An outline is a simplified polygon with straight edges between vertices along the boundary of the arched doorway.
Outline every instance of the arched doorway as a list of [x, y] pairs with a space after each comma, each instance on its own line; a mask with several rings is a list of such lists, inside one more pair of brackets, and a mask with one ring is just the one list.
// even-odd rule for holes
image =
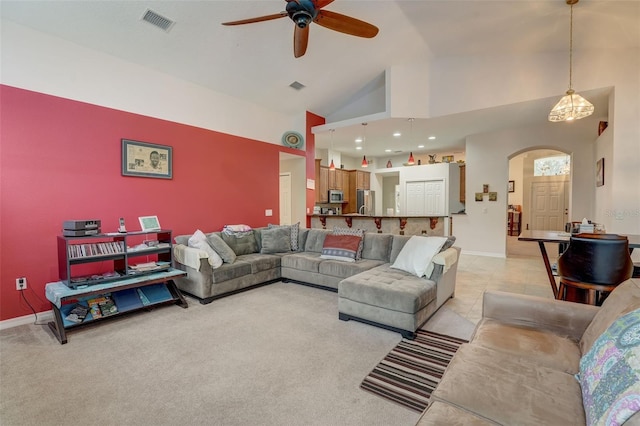
[[508, 209], [508, 217], [518, 221], [517, 224], [507, 222], [507, 257], [520, 256], [539, 256], [539, 251], [536, 244], [518, 241], [519, 231], [524, 229], [551, 230], [564, 231], [564, 225], [570, 216], [571, 164], [571, 155], [562, 151], [551, 149], [533, 149], [518, 154], [509, 159], [509, 190], [507, 199]]

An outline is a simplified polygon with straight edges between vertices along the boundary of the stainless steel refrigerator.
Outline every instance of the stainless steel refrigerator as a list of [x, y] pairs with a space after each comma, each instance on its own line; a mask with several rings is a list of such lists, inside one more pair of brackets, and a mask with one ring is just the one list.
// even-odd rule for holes
[[375, 192], [368, 190], [357, 190], [357, 195], [356, 199], [357, 203], [357, 213], [368, 215], [375, 215]]

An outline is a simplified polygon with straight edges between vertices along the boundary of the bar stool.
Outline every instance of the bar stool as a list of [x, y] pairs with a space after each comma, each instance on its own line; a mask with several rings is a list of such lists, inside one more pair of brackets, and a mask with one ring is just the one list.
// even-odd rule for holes
[[570, 287], [587, 291], [587, 303], [600, 306], [606, 297], [617, 285], [631, 277], [633, 272], [633, 263], [630, 256], [627, 237], [611, 234], [592, 234], [582, 233], [571, 237], [568, 247], [558, 259], [558, 274], [560, 278], [557, 299], [566, 300], [566, 289]]

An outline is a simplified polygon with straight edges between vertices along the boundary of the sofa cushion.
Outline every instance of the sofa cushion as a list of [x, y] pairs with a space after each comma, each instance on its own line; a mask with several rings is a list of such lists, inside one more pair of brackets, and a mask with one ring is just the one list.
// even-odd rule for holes
[[329, 260], [323, 261], [319, 266], [319, 273], [325, 275], [342, 278], [346, 278], [371, 269], [384, 263], [383, 261], [377, 260], [362, 259], [362, 260], [353, 263], [348, 262]]
[[432, 395], [433, 400], [447, 402], [504, 425], [579, 425], [585, 423], [580, 387], [574, 375], [561, 372], [556, 369], [535, 365], [525, 359], [472, 344], [463, 344], [457, 351]]
[[219, 254], [213, 249], [209, 243], [206, 236], [202, 231], [198, 229], [188, 240], [188, 247], [198, 248], [196, 249], [202, 250], [207, 253], [208, 257], [208, 262], [214, 270], [222, 265], [223, 261]]
[[445, 237], [434, 237], [412, 236], [406, 243], [398, 255], [395, 261], [392, 265], [392, 268], [399, 269], [410, 273], [420, 277], [424, 276], [433, 258], [440, 250], [446, 241]]
[[236, 258], [236, 254], [225, 242], [217, 233], [212, 233], [207, 235], [207, 239], [210, 244], [217, 253], [218, 253], [225, 263], [231, 263], [235, 262]]
[[432, 401], [423, 413], [416, 424], [416, 426], [429, 426], [436, 425], [459, 426], [489, 426], [498, 424], [484, 419], [464, 410], [446, 403], [438, 401]]
[[363, 246], [363, 242], [365, 233], [365, 229], [359, 229], [339, 227], [334, 227], [333, 232], [334, 235], [347, 235], [356, 236], [360, 237], [360, 242], [358, 248], [356, 252], [356, 256], [355, 260], [359, 260], [362, 258]]
[[621, 425], [636, 412], [640, 411], [640, 308], [620, 317], [603, 333], [596, 340], [589, 352], [585, 354], [580, 362], [580, 371], [579, 378], [582, 389], [583, 402], [586, 415], [587, 425], [609, 425], [613, 424]]
[[305, 243], [305, 247], [304, 251], [307, 252], [321, 253], [324, 243], [324, 239], [330, 232], [326, 230], [316, 229], [308, 229], [307, 235]]
[[366, 304], [405, 313], [414, 314], [431, 302], [436, 299], [436, 287], [434, 282], [421, 278], [416, 277], [406, 272], [390, 268], [387, 263], [372, 269], [344, 279], [339, 283], [338, 290], [339, 297]]
[[282, 267], [285, 267], [302, 271], [318, 273], [320, 264], [326, 260], [321, 259], [319, 253], [307, 252], [301, 252], [299, 253], [290, 254], [282, 257], [281, 262]]
[[258, 247], [256, 239], [253, 230], [248, 232], [237, 233], [232, 235], [224, 232], [220, 233], [220, 236], [224, 241], [234, 252], [237, 256], [246, 254], [257, 253], [258, 251]]
[[262, 271], [278, 268], [281, 266], [281, 256], [276, 255], [256, 253], [244, 255], [238, 257], [237, 260], [239, 262], [245, 262], [251, 264], [251, 272], [255, 274]]
[[338, 235], [330, 234], [325, 237], [321, 257], [323, 259], [329, 259], [350, 262], [355, 262], [360, 245], [362, 241], [362, 237], [354, 235]]
[[640, 307], [640, 280], [636, 279], [629, 279], [619, 285], [605, 300], [597, 313], [583, 335], [580, 344], [582, 354], [588, 353], [596, 339], [619, 317]]
[[252, 273], [252, 269], [250, 263], [237, 261], [233, 263], [225, 263], [219, 268], [213, 270], [212, 275], [212, 281], [214, 284], [249, 275]]
[[363, 259], [379, 260], [385, 262], [389, 262], [389, 258], [391, 250], [393, 238], [393, 234], [387, 234], [367, 233], [364, 235], [362, 256]]
[[261, 239], [262, 247], [259, 253], [274, 253], [291, 252], [291, 231], [289, 227], [274, 227], [269, 229], [265, 229], [261, 231]]
[[393, 238], [392, 247], [390, 257], [390, 262], [393, 263], [396, 261], [397, 257], [402, 249], [406, 243], [412, 236], [406, 235], [394, 235]]
[[513, 324], [509, 324], [488, 318], [483, 318], [476, 328], [471, 343], [510, 354], [515, 357], [521, 357], [538, 366], [543, 366], [559, 370], [571, 374], [578, 373], [581, 354], [578, 342], [567, 337], [543, 329]]
[[268, 224], [268, 229], [277, 228], [288, 228], [290, 232], [289, 231], [290, 241], [290, 250], [295, 251], [299, 251], [299, 231], [300, 221], [295, 224], [291, 225], [280, 225]]

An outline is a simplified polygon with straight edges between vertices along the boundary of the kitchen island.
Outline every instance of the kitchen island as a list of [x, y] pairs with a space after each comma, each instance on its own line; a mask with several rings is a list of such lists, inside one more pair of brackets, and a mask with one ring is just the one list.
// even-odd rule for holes
[[329, 215], [314, 214], [309, 216], [311, 228], [332, 229], [335, 227], [347, 227], [356, 229], [363, 229], [367, 232], [387, 233], [403, 235], [415, 235], [446, 236], [445, 225], [448, 216], [419, 216], [399, 215], [395, 216], [377, 215], [346, 214], [342, 215]]

